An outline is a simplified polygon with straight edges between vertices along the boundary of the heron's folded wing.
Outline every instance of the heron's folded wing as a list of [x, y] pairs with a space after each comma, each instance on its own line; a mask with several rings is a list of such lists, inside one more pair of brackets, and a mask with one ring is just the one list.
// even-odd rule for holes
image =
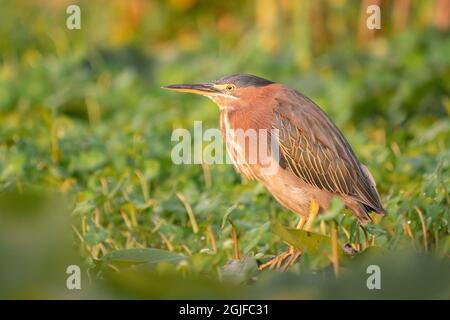
[[280, 163], [305, 182], [318, 188], [334, 193], [349, 196], [357, 200], [372, 210], [378, 212], [384, 211], [375, 188], [370, 179], [361, 168], [361, 165], [354, 154], [350, 146], [339, 130], [319, 107], [310, 100], [294, 91], [290, 96], [277, 99], [277, 105], [274, 110], [273, 128], [277, 131], [280, 150]]

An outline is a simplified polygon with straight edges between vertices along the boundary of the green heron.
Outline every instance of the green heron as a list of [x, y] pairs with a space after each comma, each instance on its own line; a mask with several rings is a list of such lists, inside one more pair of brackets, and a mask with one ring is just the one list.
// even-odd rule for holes
[[[176, 84], [163, 87], [166, 89], [203, 95], [211, 99], [219, 106], [221, 131], [227, 146], [228, 153], [237, 171], [248, 178], [257, 180], [265, 186], [281, 205], [300, 215], [300, 219], [297, 228], [303, 228], [307, 231], [311, 231], [313, 221], [321, 209], [326, 210], [334, 196], [340, 198], [347, 208], [354, 213], [362, 225], [371, 221], [370, 212], [384, 214], [384, 210], [373, 178], [366, 167], [359, 162], [351, 147], [341, 132], [320, 107], [300, 93], [283, 85], [253, 75], [238, 74], [224, 77], [211, 83], [195, 84]], [[259, 160], [250, 163], [244, 140], [239, 140], [231, 133], [239, 129], [246, 130], [267, 130], [267, 132], [276, 132], [275, 137], [268, 142], [272, 151], [272, 160], [278, 169], [270, 174], [265, 173]], [[293, 264], [301, 254], [301, 249], [291, 248], [262, 265], [259, 269], [272, 268], [286, 268]], [[266, 138], [256, 135], [256, 144], [267, 142]]]

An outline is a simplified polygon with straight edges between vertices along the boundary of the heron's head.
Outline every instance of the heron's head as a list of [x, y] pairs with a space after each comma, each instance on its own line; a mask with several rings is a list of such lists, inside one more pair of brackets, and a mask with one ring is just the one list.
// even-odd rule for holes
[[245, 74], [234, 74], [236, 75], [226, 76], [210, 83], [190, 84], [176, 84], [165, 86], [163, 88], [176, 91], [183, 92], [193, 93], [205, 96], [211, 99], [223, 110], [239, 105], [250, 105], [255, 98], [260, 96], [260, 94], [266, 86], [273, 84], [273, 82], [253, 75]]

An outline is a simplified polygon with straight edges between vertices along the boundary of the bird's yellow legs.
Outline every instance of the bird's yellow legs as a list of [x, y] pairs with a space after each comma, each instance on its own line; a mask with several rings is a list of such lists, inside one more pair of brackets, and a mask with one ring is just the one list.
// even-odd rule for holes
[[[263, 270], [267, 268], [272, 269], [282, 269], [282, 272], [286, 270], [296, 262], [301, 255], [301, 249], [295, 247], [291, 245], [288, 251], [283, 252], [267, 262], [263, 264], [259, 267], [259, 270]], [[311, 231], [314, 221], [318, 214], [320, 207], [316, 200], [311, 200], [309, 210], [309, 214], [307, 219], [302, 215], [295, 229], [303, 229], [306, 231]]]
[[310, 203], [310, 209], [307, 221], [305, 225], [305, 231], [309, 231], [308, 232], [312, 230], [313, 224], [319, 212], [320, 207], [316, 200], [312, 200]]

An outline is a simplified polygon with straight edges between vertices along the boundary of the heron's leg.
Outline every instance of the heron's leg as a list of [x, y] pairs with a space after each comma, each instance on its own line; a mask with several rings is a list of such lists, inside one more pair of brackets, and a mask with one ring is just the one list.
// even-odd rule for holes
[[318, 202], [314, 200], [311, 200], [310, 205], [308, 219], [305, 225], [305, 231], [311, 231], [312, 229], [313, 224], [319, 212], [320, 207], [319, 206]]
[[[301, 216], [295, 228], [295, 229], [300, 230], [304, 227], [308, 219], [303, 216]], [[289, 251], [292, 255], [296, 249], [295, 247], [291, 245], [289, 249]]]
[[[311, 200], [309, 210], [309, 214], [307, 220], [302, 216], [298, 224], [297, 225], [296, 229], [303, 229], [306, 231], [311, 231], [314, 222], [317, 216], [320, 209], [319, 205], [316, 200]], [[284, 265], [282, 270], [285, 271], [298, 260], [302, 253], [300, 248], [296, 248], [291, 245], [290, 248], [291, 255], [286, 261]]]
[[[295, 248], [292, 244], [287, 252], [283, 252], [267, 262], [263, 264], [259, 267], [259, 270], [263, 270], [267, 268], [272, 269], [280, 269], [282, 266], [282, 271], [286, 270], [292, 265], [296, 262], [301, 255], [301, 248]], [[307, 231], [311, 231], [314, 221], [319, 211], [319, 204], [315, 200], [311, 200], [310, 205], [308, 219], [302, 215], [295, 229], [303, 229]]]

